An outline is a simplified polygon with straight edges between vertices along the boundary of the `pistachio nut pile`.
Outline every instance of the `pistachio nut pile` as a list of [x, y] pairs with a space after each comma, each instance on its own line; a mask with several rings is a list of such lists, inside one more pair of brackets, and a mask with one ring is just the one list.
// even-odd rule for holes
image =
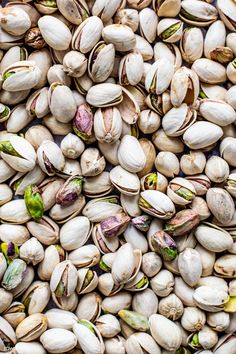
[[67, 353], [73, 354], [236, 354], [236, 41], [236, 1], [232, 0], [23, 0], [4, 2], [0, 8], [0, 353], [25, 354]]

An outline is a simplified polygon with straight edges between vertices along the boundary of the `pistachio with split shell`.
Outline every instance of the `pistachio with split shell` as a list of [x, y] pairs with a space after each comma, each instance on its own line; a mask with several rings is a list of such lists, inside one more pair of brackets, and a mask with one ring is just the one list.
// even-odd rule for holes
[[236, 139], [231, 137], [227, 137], [223, 139], [220, 145], [220, 153], [223, 159], [230, 165], [234, 167], [236, 167], [235, 156], [236, 143]]
[[186, 248], [184, 251], [179, 254], [178, 261], [178, 267], [181, 275], [184, 281], [191, 287], [196, 286], [202, 274], [202, 263], [201, 259], [200, 254], [196, 249]]
[[[122, 92], [123, 98], [122, 102], [120, 102], [117, 108], [119, 109], [122, 118], [125, 123], [131, 124], [135, 124], [136, 123], [138, 119], [140, 114], [140, 110], [139, 103], [132, 92], [124, 87], [122, 85]], [[137, 135], [134, 131], [133, 136], [137, 136]], [[134, 125], [130, 126], [135, 128], [136, 127]], [[132, 133], [128, 133], [129, 136]], [[125, 135], [125, 134], [126, 133], [122, 134]]]
[[0, 311], [2, 314], [5, 310], [9, 309], [8, 308], [11, 304], [13, 300], [13, 295], [8, 291], [2, 288], [0, 288], [0, 293], [2, 301], [1, 302]]
[[137, 312], [133, 311], [126, 310], [122, 310], [118, 312], [119, 317], [124, 321], [132, 328], [136, 329], [138, 331], [145, 332], [149, 330], [149, 325], [147, 317]]
[[100, 224], [95, 224], [92, 231], [92, 236], [94, 243], [101, 253], [104, 254], [112, 252], [114, 252], [118, 249], [119, 245], [119, 239], [116, 237], [108, 238], [103, 235]]
[[101, 109], [101, 108], [97, 109], [94, 116], [94, 132], [96, 137], [98, 141], [106, 143], [112, 143], [118, 140], [120, 137], [122, 130], [122, 121], [121, 116], [119, 111], [116, 107], [113, 107], [109, 108], [105, 108]]
[[227, 329], [228, 326], [229, 328], [230, 320], [230, 316], [228, 313], [221, 311], [223, 312], [215, 313], [209, 313], [207, 316], [207, 322], [210, 327], [214, 330], [218, 332], [221, 332]]
[[208, 26], [217, 19], [218, 14], [217, 9], [212, 5], [207, 3], [201, 2], [203, 3], [198, 3], [198, 1], [194, 0], [191, 1], [191, 3], [187, 3], [189, 2], [185, 0], [181, 2], [180, 18], [188, 24], [202, 27], [204, 26]]
[[186, 27], [188, 28], [184, 29], [180, 44], [180, 48], [182, 56], [184, 60], [191, 64], [192, 63], [196, 60], [201, 58], [203, 52], [204, 40], [202, 32], [199, 28], [195, 27]]
[[100, 226], [102, 234], [106, 237], [113, 237], [118, 236], [124, 232], [128, 225], [130, 220], [130, 217], [124, 214], [116, 214], [115, 216], [111, 216], [105, 219], [100, 222]]
[[145, 79], [145, 86], [147, 91], [153, 94], [157, 94], [158, 95], [163, 93], [168, 87], [171, 81], [174, 74], [174, 66], [171, 62], [164, 59], [159, 59], [153, 63], [148, 72]]
[[174, 43], [180, 40], [182, 36], [183, 28], [183, 23], [182, 21], [178, 19], [168, 18], [163, 18], [158, 24], [157, 29], [157, 33], [160, 38], [165, 42], [170, 43]]
[[0, 104], [0, 123], [1, 123], [7, 120], [10, 116], [11, 111], [9, 107], [8, 106], [1, 103]]
[[165, 176], [158, 172], [152, 172], [154, 173], [149, 173], [149, 174], [141, 178], [141, 188], [143, 191], [146, 190], [156, 190], [165, 193], [166, 189], [168, 185], [168, 182]]
[[118, 334], [119, 333], [121, 329], [120, 324], [118, 320], [114, 315], [106, 314], [101, 316], [95, 321], [95, 323], [96, 327], [99, 331], [103, 337], [107, 338], [111, 338]]
[[114, 15], [119, 8], [122, 7], [122, 0], [115, 0], [111, 3], [109, 3], [105, 0], [95, 0], [92, 9], [92, 14], [101, 18], [103, 22], [108, 22]]
[[157, 231], [156, 233], [151, 236], [150, 240], [152, 247], [153, 250], [162, 256], [162, 257], [165, 261], [169, 261], [175, 259], [177, 256], [177, 249], [175, 241], [164, 231]]
[[143, 73], [143, 59], [141, 54], [137, 52], [132, 52], [134, 53], [130, 53], [123, 57], [121, 61], [120, 60], [119, 71], [119, 83], [122, 85], [136, 85], [141, 81]]
[[3, 314], [3, 318], [15, 329], [20, 322], [24, 319], [25, 319], [26, 315], [24, 311], [25, 311], [25, 308], [23, 304], [19, 302], [12, 302], [4, 312]]
[[139, 129], [145, 134], [151, 134], [155, 132], [160, 126], [160, 116], [155, 112], [150, 109], [148, 109], [141, 111], [141, 112], [138, 122]]
[[94, 321], [100, 316], [101, 312], [101, 304], [102, 300], [100, 295], [99, 294], [95, 292], [91, 292], [82, 296], [80, 300], [77, 308], [75, 312], [78, 319], [86, 319], [89, 321]]
[[[68, 27], [60, 20], [53, 16], [46, 15], [46, 16], [41, 17], [38, 22], [38, 26], [40, 30], [42, 36], [47, 44], [52, 48], [56, 50], [64, 50], [68, 49], [71, 41], [72, 37], [71, 33]], [[57, 31], [53, 30], [57, 27]]]
[[64, 205], [68, 205], [73, 203], [78, 197], [82, 190], [83, 178], [84, 177], [78, 176], [71, 176], [58, 191], [56, 197], [56, 202], [59, 204]]
[[225, 277], [234, 278], [235, 278], [235, 269], [236, 255], [232, 254], [225, 254], [217, 259], [214, 266], [214, 269], [217, 275]]
[[193, 295], [194, 301], [195, 301], [197, 306], [202, 309], [209, 312], [219, 312], [223, 310], [224, 304], [228, 302], [229, 298], [229, 297], [228, 293], [223, 290], [219, 289], [212, 288], [208, 286], [201, 286], [196, 289], [195, 290]]
[[196, 193], [196, 195], [200, 196], [206, 194], [207, 190], [209, 189], [211, 185], [211, 181], [209, 179], [206, 175], [196, 175], [194, 176], [187, 176], [186, 179], [188, 179], [194, 186]]
[[45, 249], [44, 258], [38, 267], [38, 275], [40, 279], [45, 281], [49, 281], [51, 277], [51, 275], [56, 265], [62, 261], [64, 261], [66, 257], [66, 253], [62, 247], [58, 245], [51, 245]]
[[195, 150], [210, 147], [214, 144], [221, 138], [223, 134], [223, 130], [217, 125], [210, 122], [204, 121], [197, 121], [186, 130], [183, 136], [184, 143], [190, 148]]
[[174, 137], [182, 135], [196, 120], [197, 116], [197, 112], [193, 109], [189, 107], [185, 102], [178, 107], [176, 109], [175, 107], [170, 109], [164, 116], [162, 121], [162, 125], [165, 132], [168, 136]]
[[9, 347], [13, 347], [16, 343], [17, 342], [15, 332], [11, 325], [9, 324], [7, 320], [6, 320], [2, 317], [0, 317], [0, 329], [1, 333], [0, 338], [0, 350], [4, 352], [8, 349], [5, 348]]
[[[183, 66], [183, 67], [179, 68], [174, 74], [171, 83], [171, 92], [170, 90], [171, 98], [171, 102], [173, 106], [177, 107], [181, 105], [181, 103], [193, 104], [194, 105], [196, 103], [199, 92], [199, 80], [197, 75], [194, 71]], [[181, 91], [180, 88], [180, 81], [181, 83]]]
[[90, 54], [88, 64], [88, 72], [90, 77], [94, 82], [99, 83], [104, 81], [109, 77], [112, 72], [114, 66], [115, 56], [115, 48], [113, 44], [112, 43], [108, 44], [107, 44], [103, 41], [101, 41], [96, 44], [93, 48]]
[[7, 117], [8, 118], [9, 118], [6, 124], [6, 127], [8, 131], [12, 133], [16, 133], [23, 129], [28, 124], [32, 121], [33, 118], [27, 114], [27, 111], [25, 105], [21, 104], [21, 105], [16, 106]]
[[158, 314], [154, 314], [149, 317], [150, 326], [150, 330], [152, 335], [158, 344], [162, 346], [164, 349], [172, 351], [177, 350], [181, 344], [182, 338], [181, 332], [179, 328], [175, 323], [163, 316]]
[[59, 237], [59, 228], [58, 226], [53, 220], [46, 216], [43, 216], [38, 222], [34, 221], [31, 221], [27, 222], [27, 227], [32, 236], [36, 237], [42, 244], [46, 245], [50, 245], [54, 244], [58, 241]]
[[91, 244], [90, 245], [86, 245], [79, 248], [70, 252], [69, 257], [68, 257], [70, 262], [71, 261], [77, 268], [86, 267], [91, 267], [95, 265], [99, 262], [100, 258], [100, 253], [98, 249], [95, 245]]
[[76, 25], [78, 25], [86, 19], [89, 15], [89, 9], [87, 4], [86, 1], [82, 0], [77, 1], [71, 0], [70, 0], [65, 4], [63, 0], [57, 0], [57, 5], [59, 10], [66, 19], [70, 22]]
[[136, 332], [128, 337], [125, 344], [125, 347], [127, 354], [134, 354], [139, 352], [141, 353], [145, 352], [148, 354], [152, 354], [150, 353], [156, 354], [160, 354], [161, 350], [157, 343], [154, 340], [150, 334], [140, 332]]
[[209, 349], [214, 347], [218, 341], [218, 337], [216, 332], [212, 329], [209, 327], [205, 325], [200, 331], [194, 334], [191, 334], [188, 338], [188, 342], [189, 346], [195, 349], [203, 348], [204, 349]]
[[86, 99], [88, 103], [95, 107], [107, 107], [115, 105], [118, 105], [122, 100], [123, 99], [121, 86], [115, 84], [109, 83], [101, 83], [103, 84], [98, 84], [93, 86], [89, 89], [87, 94]]
[[113, 186], [111, 182], [109, 172], [105, 171], [98, 175], [98, 176], [86, 178], [83, 185], [83, 192], [85, 196], [92, 198], [100, 197], [104, 196], [108, 194], [113, 190]]
[[199, 224], [200, 220], [199, 215], [193, 210], [189, 209], [185, 209], [176, 213], [176, 215], [170, 220], [165, 224], [165, 231], [171, 235], [176, 236], [181, 236], [186, 234], [189, 232]]
[[[169, 43], [157, 42], [154, 46], [154, 57], [155, 61], [159, 59], [164, 59], [168, 60], [174, 65], [175, 69], [176, 69], [180, 68], [182, 64], [182, 60], [181, 53], [179, 49], [175, 44]], [[168, 92], [164, 93], [167, 94], [168, 94]]]
[[[105, 273], [101, 275], [100, 275], [98, 279], [98, 288], [101, 293], [106, 296], [113, 296], [119, 292], [123, 287], [123, 284], [115, 284], [111, 273]], [[104, 270], [104, 266], [103, 269], [100, 264], [100, 268]]]
[[158, 309], [158, 299], [152, 289], [146, 288], [146, 289], [140, 292], [136, 292], [134, 296], [133, 295], [132, 305], [132, 309], [137, 312], [142, 314], [148, 318], [151, 314], [156, 313]]
[[226, 334], [226, 335], [222, 337], [216, 345], [214, 349], [215, 349], [214, 353], [219, 354], [223, 354], [225, 350], [230, 354], [234, 354], [233, 353], [235, 346], [236, 342], [236, 338], [234, 334]]
[[41, 71], [38, 67], [34, 61], [19, 61], [12, 64], [5, 68], [2, 74], [3, 79], [3, 83], [2, 88], [7, 91], [14, 92], [18, 91], [31, 89], [37, 85], [41, 77]]
[[72, 48], [81, 52], [81, 53], [85, 54], [91, 51], [95, 45], [99, 42], [102, 32], [103, 28], [103, 24], [100, 18], [96, 16], [91, 16], [83, 21], [77, 28], [74, 33], [72, 39]]
[[56, 297], [56, 296], [53, 292], [52, 295], [52, 299], [56, 306], [61, 309], [63, 310], [70, 311], [75, 311], [76, 308], [78, 304], [78, 296], [76, 292], [73, 292], [70, 296]]
[[45, 127], [41, 125], [34, 125], [28, 129], [25, 135], [25, 139], [36, 149], [40, 146], [43, 141], [48, 140], [53, 141], [53, 139], [52, 135], [49, 130]]
[[170, 182], [167, 188], [167, 194], [169, 197], [175, 204], [180, 205], [186, 205], [192, 202], [196, 194], [195, 189], [191, 182], [181, 177], [177, 177], [170, 181]]
[[82, 154], [80, 159], [82, 174], [84, 176], [93, 177], [99, 175], [105, 169], [106, 163], [105, 158], [101, 155], [99, 150], [96, 148], [87, 148]]
[[96, 326], [89, 321], [85, 320], [79, 320], [78, 323], [74, 324], [73, 327], [73, 331], [76, 337], [80, 346], [84, 352], [98, 354], [103, 353], [105, 349], [102, 337]]
[[221, 19], [229, 30], [235, 32], [235, 4], [228, 0], [226, 1], [218, 0], [217, 2], [217, 6], [219, 13]]
[[50, 111], [48, 103], [48, 87], [44, 87], [34, 92], [28, 99], [26, 105], [26, 109], [29, 115], [32, 116], [36, 116], [37, 118], [41, 118], [47, 115]]
[[11, 291], [14, 297], [15, 298], [22, 295], [28, 288], [32, 283], [35, 275], [33, 267], [29, 266], [28, 265], [23, 273], [23, 276], [19, 285], [12, 289]]
[[27, 264], [32, 263], [34, 266], [41, 262], [44, 258], [44, 251], [43, 247], [39, 241], [36, 238], [32, 237], [23, 244], [20, 249], [20, 258], [24, 260]]
[[204, 52], [205, 56], [209, 59], [213, 59], [211, 56], [217, 48], [223, 47], [225, 44], [226, 34], [226, 30], [223, 21], [218, 20], [213, 23], [212, 23], [207, 32], [206, 35], [204, 43]]
[[50, 176], [53, 176], [55, 173], [63, 170], [65, 163], [65, 159], [60, 148], [56, 145], [58, 144], [48, 140], [44, 140], [40, 146], [37, 151], [38, 162], [41, 168], [44, 172]]
[[210, 216], [210, 211], [206, 202], [202, 197], [195, 197], [191, 205], [191, 209], [194, 210], [198, 215], [199, 213], [200, 220], [202, 221], [206, 219]]
[[134, 49], [136, 43], [136, 39], [134, 33], [131, 28], [125, 25], [117, 24], [113, 24], [105, 27], [104, 28], [102, 32], [102, 36], [105, 42], [108, 43], [112, 43], [117, 51], [126, 52], [131, 50]]
[[236, 189], [235, 191], [236, 183], [236, 175], [235, 173], [231, 173], [228, 177], [225, 187], [228, 192], [234, 197], [236, 196]]
[[11, 135], [8, 140], [2, 141], [0, 142], [0, 146], [1, 156], [11, 167], [17, 171], [22, 172], [27, 172], [33, 169], [35, 165], [36, 161], [36, 155], [34, 149], [30, 143], [25, 139], [16, 135]]
[[163, 0], [165, 1], [157, 0], [153, 0], [152, 2], [154, 10], [157, 12], [158, 16], [163, 17], [174, 17], [178, 15], [181, 8], [181, 4], [180, 0]]
[[76, 290], [78, 294], [84, 294], [88, 293], [92, 291], [97, 287], [98, 283], [98, 277], [96, 271], [93, 271], [88, 268], [82, 268], [78, 270], [77, 275], [78, 276], [77, 281], [77, 285]]
[[52, 275], [50, 281], [50, 288], [52, 292], [54, 292], [57, 297], [68, 296], [70, 296], [74, 291], [76, 287], [77, 283], [77, 272], [75, 267], [71, 262], [66, 260], [58, 264], [57, 264], [52, 273]]
[[116, 188], [124, 194], [127, 195], [136, 195], [139, 193], [140, 187], [140, 182], [137, 175], [133, 173], [129, 172], [120, 166], [119, 165], [115, 167], [110, 171], [110, 176], [111, 182]]
[[97, 198], [89, 201], [84, 208], [82, 213], [83, 215], [88, 217], [91, 222], [99, 222], [103, 220], [104, 218], [115, 215], [123, 210], [119, 203], [119, 199], [117, 196], [113, 195], [113, 196]]
[[173, 203], [170, 198], [163, 193], [158, 191], [152, 190], [147, 190], [140, 193], [139, 205], [142, 210], [148, 214], [157, 217], [161, 219], [170, 219], [173, 215], [175, 212], [175, 208]]
[[221, 188], [213, 187], [215, 188], [210, 188], [207, 192], [206, 196], [206, 200], [209, 208], [211, 212], [215, 217], [221, 224], [226, 225], [233, 219], [233, 216], [235, 209], [234, 203], [232, 198], [230, 194], [225, 190]]
[[27, 209], [32, 218], [36, 221], [38, 221], [42, 218], [44, 211], [44, 207], [42, 198], [38, 188], [36, 186], [30, 185], [25, 189], [24, 196], [24, 198], [26, 206]]
[[130, 278], [132, 279], [130, 280], [125, 284], [124, 289], [133, 292], [140, 292], [144, 290], [148, 287], [149, 283], [149, 281], [145, 274], [143, 272], [139, 271], [138, 271], [136, 275]]

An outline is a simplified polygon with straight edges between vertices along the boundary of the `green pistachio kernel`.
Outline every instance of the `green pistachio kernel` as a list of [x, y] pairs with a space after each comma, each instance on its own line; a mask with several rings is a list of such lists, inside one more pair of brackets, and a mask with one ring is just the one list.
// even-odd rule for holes
[[179, 189], [175, 191], [176, 194], [185, 199], [189, 201], [191, 201], [193, 199], [194, 195], [191, 191], [186, 188], [182, 187], [179, 188]]
[[95, 334], [95, 331], [91, 324], [85, 320], [79, 320], [78, 323], [87, 327], [91, 332]]
[[20, 157], [20, 156], [16, 150], [14, 148], [10, 142], [11, 141], [1, 141], [0, 144], [0, 151], [13, 156]]
[[177, 32], [180, 28], [182, 24], [180, 23], [182, 22], [178, 22], [172, 25], [160, 34], [160, 36], [161, 36], [163, 40], [165, 40], [169, 38]]
[[144, 287], [145, 285], [149, 283], [149, 281], [147, 277], [148, 276], [143, 276], [138, 282], [135, 286], [136, 289], [140, 289]]
[[43, 200], [40, 193], [39, 192], [38, 188], [35, 186], [30, 185], [30, 186], [27, 187], [24, 194], [24, 198], [27, 209], [29, 213], [34, 220], [38, 221], [42, 218], [44, 211], [44, 207]]

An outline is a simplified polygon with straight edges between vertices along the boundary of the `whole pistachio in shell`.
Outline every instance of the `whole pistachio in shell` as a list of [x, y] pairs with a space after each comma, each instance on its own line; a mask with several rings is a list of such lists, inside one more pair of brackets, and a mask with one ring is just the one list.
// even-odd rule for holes
[[[71, 33], [68, 27], [60, 20], [53, 16], [46, 15], [46, 16], [41, 17], [38, 22], [38, 26], [42, 35], [42, 36], [47, 44], [52, 48], [56, 50], [64, 50], [68, 49], [71, 41], [72, 37]], [[57, 29], [55, 32], [55, 28]]]
[[3, 79], [3, 83], [2, 88], [7, 91], [13, 92], [30, 89], [34, 87], [38, 84], [41, 77], [41, 71], [34, 61], [20, 61], [10, 65], [6, 67], [2, 74]]
[[115, 48], [113, 44], [112, 43], [108, 44], [104, 44], [106, 43], [102, 41], [96, 44], [92, 50], [89, 57], [88, 64], [88, 72], [90, 77], [94, 82], [99, 83], [105, 81], [111, 74], [114, 67], [115, 59]]
[[125, 25], [113, 24], [105, 27], [102, 32], [102, 36], [105, 42], [108, 43], [112, 43], [117, 51], [126, 52], [131, 50], [134, 49], [136, 43], [136, 39], [134, 33], [131, 28]]
[[177, 249], [175, 241], [164, 231], [157, 231], [156, 233], [151, 236], [150, 240], [153, 250], [162, 256], [162, 257], [165, 261], [169, 261], [175, 259], [177, 256]]
[[170, 198], [163, 193], [158, 191], [152, 190], [147, 190], [140, 193], [139, 205], [142, 210], [148, 214], [163, 219], [170, 219], [173, 215], [175, 212], [175, 208], [173, 203]]
[[72, 294], [76, 287], [77, 283], [77, 274], [75, 266], [69, 261], [64, 261], [58, 264], [57, 264], [53, 271], [50, 282], [50, 288], [52, 292], [54, 292], [57, 297], [68, 296]]
[[77, 1], [71, 0], [70, 0], [66, 3], [62, 0], [57, 0], [57, 5], [59, 10], [66, 19], [70, 22], [76, 25], [78, 25], [86, 19], [89, 15], [89, 9], [87, 4], [86, 1], [82, 0]]
[[5, 8], [1, 8], [0, 11], [0, 18], [1, 26], [5, 31], [14, 36], [17, 36], [22, 35], [30, 28], [31, 24], [31, 22], [28, 14], [22, 9], [18, 7], [7, 7]]
[[122, 131], [122, 119], [119, 110], [115, 107], [109, 107], [105, 108], [98, 108], [94, 115], [94, 133], [98, 141], [106, 143], [112, 143], [116, 141], [120, 138]]
[[69, 76], [76, 77], [81, 77], [86, 72], [87, 68], [87, 60], [84, 54], [81, 53], [77, 51], [70, 51], [64, 56], [63, 61], [63, 69]]
[[44, 172], [50, 176], [53, 176], [55, 173], [63, 170], [65, 163], [65, 159], [60, 148], [54, 142], [47, 140], [45, 140], [40, 146], [37, 151], [38, 161], [41, 168]]
[[234, 203], [232, 198], [229, 193], [225, 190], [221, 188], [213, 187], [215, 188], [210, 188], [207, 192], [206, 198], [207, 202], [209, 208], [212, 213], [221, 224], [226, 225], [232, 220], [235, 209]]
[[25, 42], [26, 45], [35, 49], [40, 49], [46, 46], [46, 43], [42, 36], [40, 31], [38, 27], [31, 27], [26, 33], [24, 38]]

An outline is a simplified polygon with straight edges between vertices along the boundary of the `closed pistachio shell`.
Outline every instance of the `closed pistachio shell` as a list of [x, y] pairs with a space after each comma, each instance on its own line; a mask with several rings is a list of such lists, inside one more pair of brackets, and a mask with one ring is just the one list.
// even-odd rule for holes
[[115, 47], [116, 50], [123, 52], [129, 51], [133, 49], [134, 48], [136, 43], [136, 39], [134, 33], [130, 27], [123, 25], [119, 25], [115, 24], [113, 25], [109, 25], [104, 28], [102, 34], [103, 38], [106, 43], [112, 43]]
[[199, 252], [195, 250], [190, 248], [186, 248], [179, 256], [178, 261], [179, 270], [182, 277], [187, 284], [193, 287], [197, 284], [201, 276], [202, 272], [202, 265], [201, 258]]
[[58, 353], [58, 351], [68, 352], [68, 351], [73, 349], [76, 346], [77, 342], [76, 336], [70, 331], [60, 328], [52, 328], [54, 329], [49, 329], [43, 333], [40, 337], [40, 341], [46, 350], [50, 352], [51, 353]]
[[[39, 21], [38, 20], [38, 25], [42, 35], [47, 44], [54, 49], [59, 50], [64, 50], [68, 49], [72, 38], [71, 33], [69, 29], [63, 22], [56, 18], [52, 16], [47, 15], [42, 17], [41, 17]], [[55, 33], [54, 29], [57, 28], [56, 32]]]

